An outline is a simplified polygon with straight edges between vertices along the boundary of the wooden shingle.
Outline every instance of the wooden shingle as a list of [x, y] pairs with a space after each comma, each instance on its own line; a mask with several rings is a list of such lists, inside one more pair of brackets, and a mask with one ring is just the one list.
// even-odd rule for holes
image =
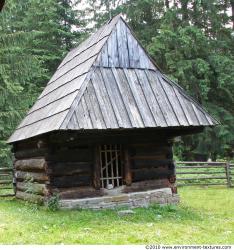
[[119, 14], [111, 20], [78, 47], [72, 50], [63, 60], [34, 105], [9, 139], [9, 143], [30, 138], [42, 134], [58, 130], [74, 130], [111, 129], [152, 128], [210, 126], [218, 124], [199, 104], [186, 94], [182, 88], [168, 79], [157, 67], [135, 37], [131, 30]]

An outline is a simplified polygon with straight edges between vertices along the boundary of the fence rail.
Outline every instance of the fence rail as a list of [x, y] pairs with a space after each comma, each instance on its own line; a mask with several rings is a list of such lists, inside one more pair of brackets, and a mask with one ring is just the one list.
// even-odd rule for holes
[[177, 169], [177, 173], [176, 171], [177, 179], [177, 185], [179, 186], [202, 185], [225, 185], [229, 187], [234, 187], [234, 165], [233, 163], [225, 162], [178, 162], [176, 163]]
[[[234, 187], [234, 163], [224, 162], [176, 162], [176, 166], [177, 172], [176, 171], [177, 179], [177, 186], [208, 185], [225, 185], [229, 187]], [[13, 180], [13, 169], [9, 168], [0, 168], [0, 197], [6, 197], [15, 195], [14, 191]]]
[[0, 168], [0, 197], [5, 197], [14, 196], [15, 194], [14, 195], [13, 178], [13, 170], [10, 168]]

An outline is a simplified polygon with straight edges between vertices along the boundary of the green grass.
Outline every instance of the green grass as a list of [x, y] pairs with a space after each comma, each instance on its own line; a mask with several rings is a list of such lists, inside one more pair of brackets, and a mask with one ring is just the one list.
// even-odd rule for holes
[[17, 201], [13, 199], [0, 199], [0, 244], [98, 244], [145, 244], [150, 243], [173, 244], [234, 244], [234, 189], [230, 189], [218, 187], [202, 188], [184, 187], [179, 189], [182, 201], [179, 206], [169, 206], [163, 207], [153, 206], [147, 209], [142, 208], [134, 209], [135, 214], [123, 217], [119, 217], [116, 211], [107, 210], [103, 211], [92, 211], [86, 210], [49, 212], [43, 208]]

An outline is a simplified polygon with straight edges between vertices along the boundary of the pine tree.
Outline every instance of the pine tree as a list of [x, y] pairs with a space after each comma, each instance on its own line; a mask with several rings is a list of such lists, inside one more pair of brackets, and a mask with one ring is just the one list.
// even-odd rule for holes
[[209, 155], [214, 159], [227, 156], [231, 158], [234, 138], [234, 115], [233, 111], [234, 101], [234, 74], [232, 67], [234, 62], [233, 51], [233, 37], [231, 33], [231, 29], [227, 27], [229, 18], [224, 10], [225, 6], [217, 1], [187, 1], [183, 0], [180, 5], [175, 8], [168, 10], [164, 16], [160, 29], [160, 34], [154, 37], [148, 48], [151, 54], [162, 69], [172, 78], [179, 83], [212, 114], [223, 124], [215, 129], [208, 129], [202, 134], [183, 138], [182, 142], [184, 146], [180, 150], [185, 159], [191, 156], [191, 150], [195, 155], [204, 154], [206, 159]]
[[[43, 71], [40, 66], [39, 60], [31, 54], [27, 47], [28, 40], [34, 39], [34, 32], [26, 32], [15, 29], [16, 24], [15, 21], [20, 8], [25, 7], [12, 1], [8, 1], [4, 8], [3, 12], [0, 16], [0, 23], [2, 24], [0, 28], [1, 32], [0, 41], [1, 46], [0, 49], [0, 161], [1, 165], [6, 166], [10, 163], [9, 148], [6, 144], [6, 141], [11, 132], [16, 126], [18, 122], [32, 103], [37, 93], [37, 88], [31, 84], [35, 78], [37, 74], [41, 74]], [[14, 25], [11, 25], [13, 21]]]
[[5, 165], [10, 164], [9, 157], [9, 148], [6, 144], [6, 140], [19, 122], [32, 105], [39, 94], [42, 90], [64, 56], [80, 39], [82, 32], [80, 31], [81, 25], [79, 21], [78, 11], [74, 10], [74, 2], [67, 0], [54, 1], [52, 0], [28, 0], [20, 1], [8, 0], [0, 17], [1, 46], [0, 49], [0, 142], [0, 163]]

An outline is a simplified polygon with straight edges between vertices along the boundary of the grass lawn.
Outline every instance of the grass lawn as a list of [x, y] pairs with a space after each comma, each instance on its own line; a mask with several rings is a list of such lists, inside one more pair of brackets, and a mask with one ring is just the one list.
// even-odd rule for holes
[[230, 189], [218, 187], [200, 188], [184, 187], [179, 189], [181, 197], [181, 204], [178, 206], [169, 206], [163, 207], [153, 206], [147, 209], [143, 208], [134, 209], [135, 214], [123, 217], [119, 217], [116, 211], [107, 210], [103, 211], [65, 211], [51, 212], [47, 211], [43, 208], [39, 208], [34, 205], [25, 205], [25, 203], [17, 201], [13, 199], [0, 199], [0, 244], [98, 244], [145, 244], [150, 243], [173, 244], [234, 244], [234, 189]]

